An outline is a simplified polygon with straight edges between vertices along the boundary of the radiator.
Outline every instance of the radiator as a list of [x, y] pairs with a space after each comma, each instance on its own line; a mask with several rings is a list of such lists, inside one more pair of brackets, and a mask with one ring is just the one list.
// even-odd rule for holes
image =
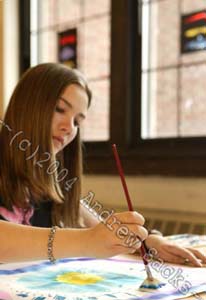
[[142, 209], [138, 211], [144, 215], [146, 220], [145, 227], [149, 229], [157, 229], [161, 231], [165, 235], [177, 234], [184, 233], [190, 233], [195, 234], [206, 235], [206, 213], [195, 213], [187, 212], [160, 210]]

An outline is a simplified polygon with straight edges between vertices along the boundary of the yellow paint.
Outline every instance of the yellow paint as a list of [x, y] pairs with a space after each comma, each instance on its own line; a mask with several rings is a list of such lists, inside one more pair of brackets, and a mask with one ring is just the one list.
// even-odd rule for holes
[[186, 30], [185, 35], [187, 37], [191, 38], [198, 35], [199, 34], [206, 34], [206, 26], [201, 26], [199, 27], [198, 27], [191, 29]]
[[69, 272], [57, 276], [56, 279], [59, 282], [73, 284], [80, 285], [84, 285], [93, 284], [103, 280], [104, 279], [100, 276], [99, 276], [92, 274], [86, 274], [78, 272]]

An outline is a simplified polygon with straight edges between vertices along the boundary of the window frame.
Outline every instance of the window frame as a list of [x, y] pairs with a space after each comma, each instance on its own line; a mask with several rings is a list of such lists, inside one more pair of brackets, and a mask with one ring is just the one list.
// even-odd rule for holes
[[30, 67], [30, 0], [19, 0], [18, 4], [19, 10], [19, 74], [21, 75], [26, 70]]
[[[110, 140], [103, 142], [85, 142], [83, 148], [84, 158], [84, 172], [87, 174], [117, 174], [116, 166], [112, 152], [112, 144], [116, 143], [126, 175], [154, 175], [194, 177], [202, 176], [206, 176], [206, 166], [203, 165], [206, 160], [206, 137], [166, 138], [151, 139], [143, 140], [141, 137], [141, 32], [140, 34], [141, 27], [139, 17], [139, 2], [136, 0], [112, 0], [111, 15], [111, 59], [110, 116]], [[28, 32], [20, 25], [20, 41], [21, 57], [20, 61], [26, 62], [24, 66], [21, 68], [21, 72], [27, 68], [28, 58]], [[20, 0], [20, 6], [24, 5], [30, 0]], [[26, 34], [26, 38], [22, 37]], [[27, 51], [24, 51], [26, 46]]]

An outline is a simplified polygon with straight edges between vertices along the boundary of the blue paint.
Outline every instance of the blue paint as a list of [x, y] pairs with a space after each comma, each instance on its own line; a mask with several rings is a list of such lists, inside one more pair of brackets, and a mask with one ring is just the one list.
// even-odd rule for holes
[[164, 283], [160, 283], [158, 284], [142, 284], [140, 287], [140, 289], [145, 289], [143, 288], [148, 289], [158, 289], [164, 286], [166, 284]]
[[[36, 271], [38, 271], [48, 266], [49, 267], [53, 266], [54, 265], [47, 261], [46, 261], [39, 264], [31, 265], [20, 268], [10, 270], [4, 269], [6, 270], [2, 269], [0, 271], [0, 275], [11, 275], [29, 272]], [[58, 265], [60, 264], [64, 264], [70, 262], [78, 261], [81, 262], [90, 261], [94, 261], [97, 259], [93, 258], [81, 257], [79, 258], [66, 258], [58, 260]], [[114, 259], [110, 258], [112, 259], [107, 259], [107, 261], [111, 261], [111, 262], [119, 264], [119, 263], [128, 262], [128, 260], [120, 260]], [[135, 264], [142, 264], [141, 262], [135, 261], [130, 261], [130, 263]]]
[[17, 294], [17, 296], [24, 298], [28, 297], [28, 293], [19, 293], [21, 294]]
[[54, 300], [62, 300], [66, 299], [66, 297], [58, 295], [57, 294], [54, 298]]
[[[111, 289], [117, 289], [130, 286], [133, 287], [134, 285], [138, 286], [142, 281], [142, 277], [132, 276], [125, 274], [110, 272], [106, 272], [101, 270], [101, 266], [94, 268], [94, 266], [90, 268], [89, 263], [83, 266], [76, 264], [71, 265], [67, 264], [61, 265], [56, 268], [45, 268], [39, 271], [32, 274], [32, 276], [24, 275], [17, 281], [30, 290], [39, 291], [61, 292], [70, 293], [107, 292], [105, 293], [111, 292]], [[102, 278], [102, 280], [96, 283], [80, 285], [72, 283], [66, 283], [57, 281], [57, 277], [62, 274], [65, 274], [65, 272], [77, 272], [83, 274], [88, 273], [93, 274]]]

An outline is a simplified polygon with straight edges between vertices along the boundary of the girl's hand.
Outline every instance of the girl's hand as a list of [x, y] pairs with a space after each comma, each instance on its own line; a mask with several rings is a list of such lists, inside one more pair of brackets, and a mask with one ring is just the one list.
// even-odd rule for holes
[[134, 253], [141, 245], [141, 241], [146, 239], [147, 235], [148, 235], [147, 230], [143, 227], [144, 221], [144, 217], [136, 212], [125, 212], [112, 215], [108, 220], [103, 219], [101, 223], [92, 228], [88, 229], [89, 236], [88, 241], [88, 248], [89, 256], [98, 257], [107, 257], [114, 256], [119, 254], [123, 254]]
[[157, 253], [156, 258], [162, 259], [163, 261], [178, 264], [183, 264], [188, 263], [198, 267], [202, 267], [202, 263], [206, 263], [206, 255], [201, 251], [194, 248], [186, 247], [181, 247], [169, 241], [163, 237], [162, 236], [154, 235], [150, 234], [152, 235], [149, 235], [146, 241], [146, 245], [149, 249], [153, 248], [155, 253]]

